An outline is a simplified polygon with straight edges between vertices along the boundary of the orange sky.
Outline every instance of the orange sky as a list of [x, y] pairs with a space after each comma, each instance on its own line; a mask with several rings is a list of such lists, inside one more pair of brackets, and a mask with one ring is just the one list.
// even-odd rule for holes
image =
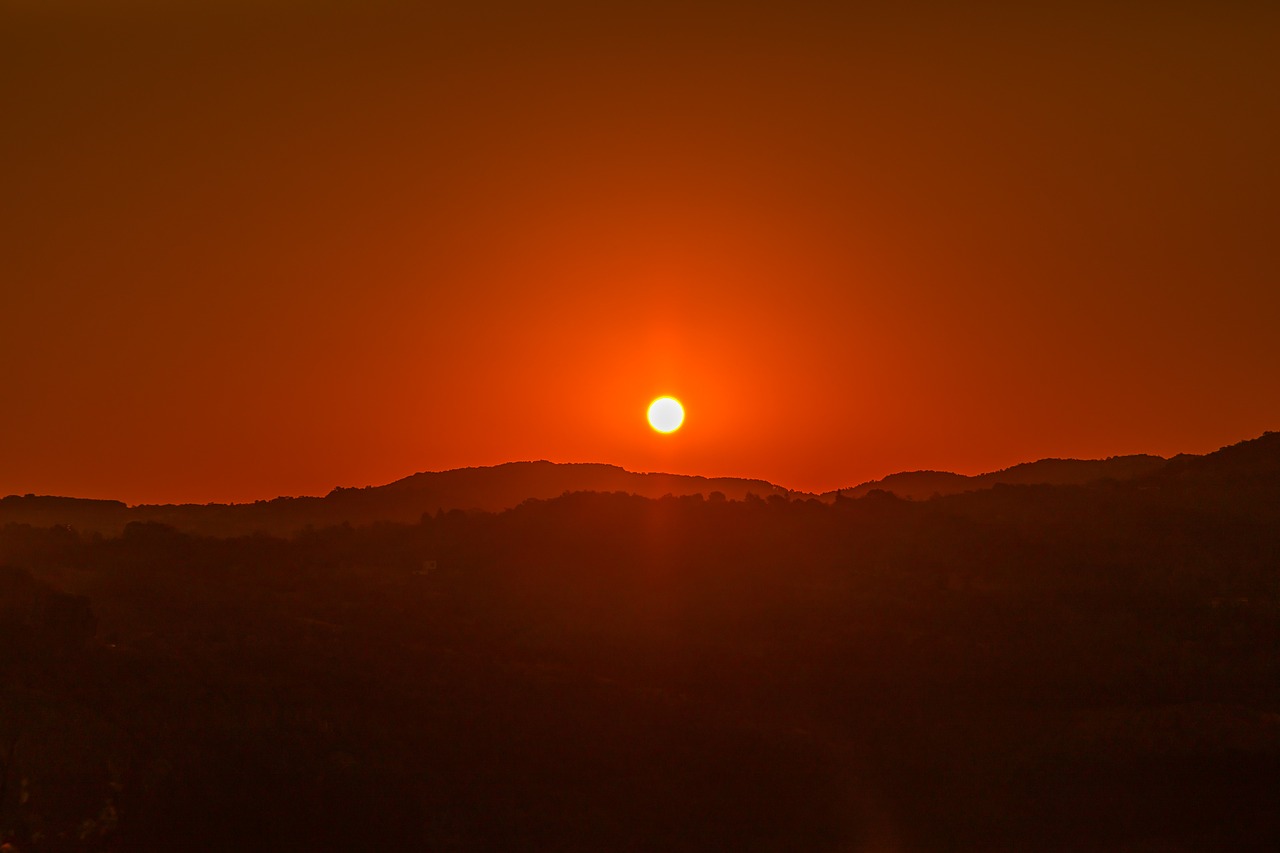
[[[970, 474], [1040, 457], [1208, 451], [1280, 425], [1280, 6], [1229, 2], [1166, 4], [893, 4], [894, 12], [830, 11], [800, 3], [433, 3], [429, 13], [398, 2], [10, 2], [0, 13], [0, 494], [33, 492], [150, 501], [248, 500], [390, 481], [413, 472], [524, 459], [612, 462], [636, 470], [762, 477], [797, 489], [826, 490], [902, 470], [936, 467]], [[689, 418], [679, 434], [658, 437], [643, 421], [649, 400], [667, 392], [683, 399]]]

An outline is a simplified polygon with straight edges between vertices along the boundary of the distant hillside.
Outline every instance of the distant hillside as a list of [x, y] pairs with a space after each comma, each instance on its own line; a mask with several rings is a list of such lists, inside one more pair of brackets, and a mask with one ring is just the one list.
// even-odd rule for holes
[[57, 525], [69, 525], [88, 530], [114, 531], [122, 528], [128, 521], [133, 520], [132, 511], [125, 503], [117, 501], [34, 495], [0, 497], [0, 524], [13, 523], [27, 524], [38, 527], [49, 527]]
[[[1149, 455], [1128, 455], [1098, 460], [1046, 459], [1017, 465], [995, 472], [971, 476], [935, 471], [919, 471], [898, 473], [839, 491], [841, 497], [858, 498], [876, 490], [888, 491], [904, 498], [922, 500], [938, 495], [946, 495], [991, 488], [996, 485], [1083, 485], [1103, 480], [1126, 481], [1153, 474], [1169, 464], [1163, 457]], [[832, 499], [836, 492], [823, 494], [823, 499]]]
[[[415, 474], [380, 487], [338, 488], [323, 497], [284, 497], [247, 504], [125, 506], [122, 502], [28, 495], [0, 498], [0, 524], [21, 523], [41, 527], [62, 525], [114, 535], [131, 522], [158, 522], [186, 531], [214, 535], [241, 535], [258, 531], [286, 535], [311, 526], [389, 522], [414, 523], [425, 513], [455, 510], [503, 511], [530, 499], [550, 499], [568, 492], [623, 492], [651, 498], [720, 492], [729, 500], [743, 500], [747, 495], [813, 498], [761, 480], [631, 472], [614, 465], [536, 461]], [[1248, 489], [1264, 497], [1280, 488], [1280, 433], [1271, 432], [1203, 456], [1181, 455], [1169, 460], [1149, 455], [1118, 456], [1100, 460], [1045, 459], [975, 476], [933, 471], [903, 472], [838, 491], [843, 498], [860, 498], [878, 489], [916, 500], [988, 489], [998, 485], [1083, 485], [1108, 480], [1175, 490], [1184, 485], [1232, 490]], [[827, 501], [835, 500], [836, 491], [818, 496]]]
[[144, 505], [129, 507], [120, 502], [39, 496], [10, 496], [0, 500], [0, 523], [25, 523], [37, 526], [68, 525], [78, 529], [117, 533], [131, 521], [165, 523], [181, 530], [216, 535], [236, 535], [261, 531], [286, 535], [306, 527], [345, 523], [366, 524], [381, 521], [415, 523], [426, 513], [454, 510], [502, 511], [529, 499], [546, 499], [577, 491], [624, 492], [652, 498], [721, 492], [728, 500], [741, 500], [751, 493], [761, 497], [791, 494], [788, 490], [762, 480], [631, 472], [614, 465], [536, 461], [415, 474], [384, 486], [335, 489], [324, 497], [284, 497], [249, 504], [169, 505]]
[[1230, 485], [1237, 487], [1252, 485], [1273, 486], [1280, 485], [1280, 432], [1267, 432], [1258, 438], [1240, 442], [1202, 456], [1181, 454], [1173, 458], [1152, 477], [1152, 481], [1161, 485], [1190, 484], [1203, 485]]
[[549, 499], [571, 491], [622, 492], [653, 498], [720, 492], [729, 500], [743, 500], [749, 493], [762, 497], [791, 494], [787, 489], [762, 480], [632, 472], [613, 465], [586, 463], [557, 463], [534, 461], [415, 474], [383, 486], [354, 489], [335, 489], [324, 500], [345, 513], [358, 512], [376, 520], [417, 521], [423, 512], [454, 509], [496, 511], [511, 508], [528, 499]]

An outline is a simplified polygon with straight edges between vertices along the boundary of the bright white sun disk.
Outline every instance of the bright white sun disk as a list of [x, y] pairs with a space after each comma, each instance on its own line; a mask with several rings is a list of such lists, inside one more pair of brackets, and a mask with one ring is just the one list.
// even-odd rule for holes
[[651, 426], [656, 430], [663, 433], [670, 433], [680, 428], [684, 419], [684, 410], [679, 401], [672, 397], [664, 396], [653, 401], [648, 410], [648, 419]]

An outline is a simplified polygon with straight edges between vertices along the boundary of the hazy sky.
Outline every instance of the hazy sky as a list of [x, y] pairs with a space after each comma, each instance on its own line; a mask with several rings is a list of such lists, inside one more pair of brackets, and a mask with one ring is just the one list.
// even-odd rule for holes
[[[48, 2], [0, 0], [0, 494], [33, 492], [152, 501], [248, 500], [388, 481], [418, 471], [527, 459], [612, 462], [636, 470], [762, 477], [794, 488], [824, 490], [911, 468], [985, 471], [1040, 457], [1210, 451], [1280, 424], [1280, 3], [887, 4], [892, 11], [786, 3], [560, 3]], [[686, 402], [686, 428], [663, 438], [644, 425], [647, 402], [667, 392]]]

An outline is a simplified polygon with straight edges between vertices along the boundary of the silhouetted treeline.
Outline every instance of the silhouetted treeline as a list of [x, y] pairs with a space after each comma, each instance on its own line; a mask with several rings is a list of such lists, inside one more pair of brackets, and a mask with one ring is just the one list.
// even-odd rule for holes
[[24, 850], [244, 849], [851, 850], [1266, 850], [1280, 839], [1280, 478], [1274, 440], [1164, 468], [1154, 477], [1084, 486], [1009, 486], [914, 503], [880, 491], [855, 500], [644, 498], [626, 494], [574, 493], [496, 513], [430, 512], [415, 522], [309, 528], [294, 536], [197, 537], [157, 523], [130, 523], [119, 536], [19, 525], [0, 527], [0, 830]]
[[284, 497], [239, 504], [168, 504], [128, 506], [122, 502], [33, 495], [0, 497], [0, 524], [22, 523], [40, 526], [65, 525], [117, 536], [131, 522], [156, 522], [201, 535], [234, 536], [257, 532], [291, 535], [308, 526], [389, 522], [415, 523], [423, 513], [460, 509], [468, 511], [502, 511], [531, 498], [549, 498], [573, 491], [624, 492], [657, 498], [669, 494], [678, 495], [719, 493], [731, 499], [743, 499], [749, 494], [764, 496], [799, 494], [761, 480], [629, 472], [615, 465], [537, 461], [421, 473], [384, 485], [360, 488], [336, 488], [324, 497]]
[[416, 474], [386, 485], [361, 488], [336, 488], [324, 497], [283, 497], [240, 504], [127, 505], [122, 502], [33, 495], [0, 497], [0, 524], [61, 525], [118, 536], [129, 522], [155, 522], [200, 535], [235, 536], [258, 532], [289, 536], [308, 527], [386, 522], [415, 523], [423, 514], [458, 509], [466, 511], [503, 511], [530, 499], [548, 499], [570, 492], [621, 492], [649, 497], [720, 494], [730, 500], [744, 500], [750, 495], [791, 500], [857, 498], [879, 490], [907, 498], [923, 499], [988, 489], [1001, 485], [1087, 485], [1109, 482], [1155, 483], [1198, 470], [1225, 471], [1231, 458], [1245, 460], [1274, 453], [1280, 434], [1272, 433], [1202, 457], [1182, 455], [1169, 460], [1145, 454], [1100, 460], [1044, 459], [977, 476], [930, 471], [905, 472], [820, 496], [788, 490], [761, 480], [630, 472], [613, 465], [526, 462]]

